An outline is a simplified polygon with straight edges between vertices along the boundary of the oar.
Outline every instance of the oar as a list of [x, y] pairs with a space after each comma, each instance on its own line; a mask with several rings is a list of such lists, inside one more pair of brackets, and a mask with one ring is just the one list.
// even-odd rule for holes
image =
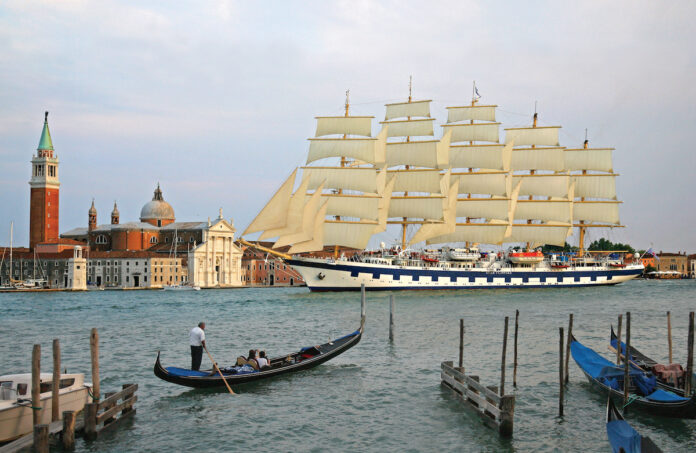
[[213, 364], [213, 366], [220, 376], [225, 384], [230, 394], [235, 394], [225, 379], [225, 378], [220, 370], [217, 365], [212, 356], [208, 350], [206, 346], [204, 346], [204, 348], [211, 361]]

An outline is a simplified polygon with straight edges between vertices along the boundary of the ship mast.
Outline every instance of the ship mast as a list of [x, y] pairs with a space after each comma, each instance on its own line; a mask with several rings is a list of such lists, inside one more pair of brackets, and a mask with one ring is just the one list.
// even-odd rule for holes
[[[348, 117], [349, 115], [350, 100], [349, 99], [350, 90], [346, 90], [346, 97], [345, 104], [344, 117]], [[347, 162], [345, 156], [340, 156], [340, 166], [345, 167]], [[339, 252], [339, 246], [337, 243], [334, 247], [334, 258], [338, 258]], [[340, 221], [341, 217], [339, 215], [335, 215], [335, 220]], [[344, 189], [339, 188], [337, 193], [342, 194]], [[347, 134], [344, 134], [343, 137], [345, 139], [347, 138]]]
[[[407, 217], [403, 217], [402, 232], [402, 240], [401, 242], [402, 246], [402, 250], [406, 249], [406, 237], [407, 221]], [[410, 74], [409, 79], [409, 90], [408, 103], [412, 103], [412, 77]], [[406, 136], [406, 142], [410, 142], [410, 136]], [[405, 166], [406, 171], [411, 167], [407, 164]], [[404, 192], [404, 196], [408, 196], [408, 191]], [[408, 116], [406, 119], [411, 120], [411, 116]]]
[[[579, 220], [579, 245], [578, 256], [581, 257], [584, 255], [584, 239], [586, 228], [582, 225], [584, 225], [584, 220]], [[588, 149], [587, 129], [585, 129], [585, 139], [583, 145], [583, 149]], [[582, 172], [583, 176], [587, 174], [587, 170], [583, 168]], [[586, 197], [581, 197], [580, 201], [584, 201]]]

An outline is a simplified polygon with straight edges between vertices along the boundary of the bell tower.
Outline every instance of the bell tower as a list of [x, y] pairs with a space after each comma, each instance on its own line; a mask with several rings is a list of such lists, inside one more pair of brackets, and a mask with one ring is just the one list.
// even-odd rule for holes
[[45, 119], [41, 136], [36, 155], [32, 159], [32, 176], [29, 182], [31, 194], [30, 199], [30, 249], [34, 249], [36, 243], [55, 241], [59, 239], [59, 190], [60, 184], [58, 176], [58, 159], [55, 155], [47, 120], [48, 112], [45, 112]]

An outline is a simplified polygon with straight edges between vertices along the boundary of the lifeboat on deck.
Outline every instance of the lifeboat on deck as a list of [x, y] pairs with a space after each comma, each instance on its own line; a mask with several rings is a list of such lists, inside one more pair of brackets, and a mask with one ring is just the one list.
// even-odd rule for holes
[[519, 264], [532, 264], [539, 263], [543, 261], [544, 257], [543, 253], [539, 250], [535, 251], [529, 252], [509, 252], [509, 258], [512, 263]]

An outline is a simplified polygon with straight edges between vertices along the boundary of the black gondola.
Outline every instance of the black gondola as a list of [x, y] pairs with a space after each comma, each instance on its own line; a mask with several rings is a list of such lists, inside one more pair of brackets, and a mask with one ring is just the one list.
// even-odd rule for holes
[[[225, 380], [231, 385], [246, 383], [271, 378], [284, 374], [308, 369], [319, 365], [341, 354], [359, 343], [363, 332], [365, 321], [365, 316], [363, 312], [359, 329], [354, 332], [327, 343], [316, 346], [305, 347], [296, 352], [270, 359], [270, 365], [257, 371], [244, 371], [240, 372], [233, 368], [220, 368]], [[163, 380], [177, 384], [195, 388], [224, 387], [223, 379], [215, 370], [197, 371], [174, 367], [163, 367], [160, 362], [160, 353], [159, 350], [154, 368], [154, 374]]]
[[[644, 372], [634, 367], [630, 371], [629, 401], [630, 407], [655, 415], [676, 418], [683, 418], [692, 419], [696, 418], [696, 395], [686, 398], [657, 387], [655, 381]], [[624, 369], [617, 366], [591, 349], [581, 344], [575, 337], [571, 335], [571, 355], [593, 386], [599, 389], [616, 401], [623, 401], [624, 394], [623, 389]]]
[[[677, 387], [665, 381], [660, 379], [658, 375], [654, 372], [654, 368], [658, 363], [658, 362], [645, 355], [632, 346], [631, 345], [630, 352], [631, 362], [644, 371], [649, 371], [656, 375], [658, 385], [664, 389], [675, 393], [681, 396], [684, 396], [684, 384], [683, 378]], [[616, 352], [618, 339], [611, 325], [610, 347]], [[621, 342], [621, 354], [625, 353], [626, 346], [624, 342]], [[694, 384], [696, 384], [696, 374], [692, 378], [692, 389], [695, 389]], [[684, 375], [684, 380], [686, 377], [686, 372]]]
[[626, 422], [622, 415], [615, 406], [611, 398], [608, 398], [607, 404], [606, 425], [608, 438], [614, 453], [618, 453], [622, 451], [626, 453], [662, 453], [661, 449], [655, 445], [653, 441], [648, 437], [642, 436]]

